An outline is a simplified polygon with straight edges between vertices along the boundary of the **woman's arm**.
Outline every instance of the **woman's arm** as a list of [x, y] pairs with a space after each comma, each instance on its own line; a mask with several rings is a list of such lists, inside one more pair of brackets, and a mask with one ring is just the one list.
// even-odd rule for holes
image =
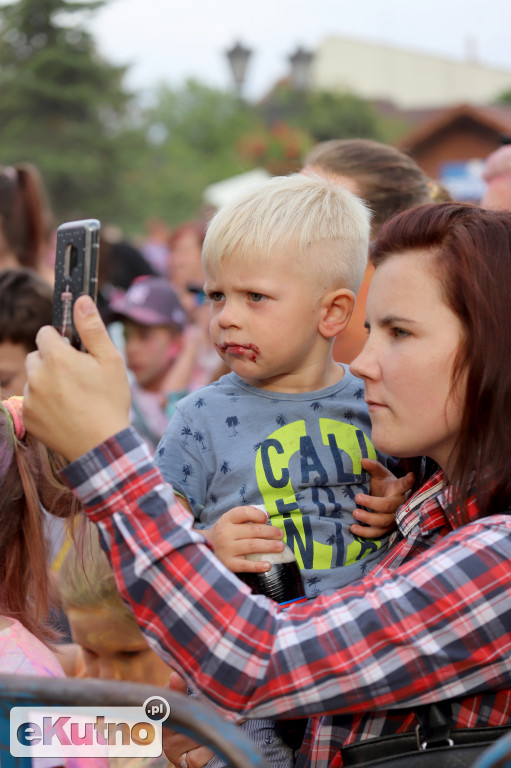
[[282, 611], [269, 599], [254, 595], [218, 562], [184, 510], [175, 503], [171, 487], [165, 484], [146, 449], [134, 431], [128, 428], [67, 468], [65, 477], [78, 493], [90, 517], [99, 525], [104, 546], [116, 571], [119, 589], [127, 599], [151, 646], [171, 665], [177, 667], [194, 686], [232, 718], [247, 716], [298, 716], [329, 712], [356, 712], [423, 703], [442, 696], [460, 696], [486, 689], [511, 687], [511, 671], [506, 660], [511, 644], [508, 562], [511, 555], [511, 518], [504, 515], [470, 524], [454, 532], [408, 564], [376, 577], [370, 576], [331, 595]]

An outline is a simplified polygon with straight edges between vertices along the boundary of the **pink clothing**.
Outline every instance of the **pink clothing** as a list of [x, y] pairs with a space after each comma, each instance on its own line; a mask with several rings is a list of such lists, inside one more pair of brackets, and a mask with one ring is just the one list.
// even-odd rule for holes
[[[53, 652], [32, 634], [17, 620], [5, 617], [1, 618], [12, 623], [0, 631], [0, 673], [20, 675], [65, 678], [65, 673]], [[64, 764], [69, 768], [106, 768], [108, 762], [106, 758], [70, 758], [66, 759], [35, 757], [32, 762], [33, 768], [51, 768], [56, 765]]]
[[0, 631], [0, 673], [55, 677], [65, 677], [64, 671], [53, 653], [18, 621], [14, 619], [5, 619], [11, 621], [11, 625]]

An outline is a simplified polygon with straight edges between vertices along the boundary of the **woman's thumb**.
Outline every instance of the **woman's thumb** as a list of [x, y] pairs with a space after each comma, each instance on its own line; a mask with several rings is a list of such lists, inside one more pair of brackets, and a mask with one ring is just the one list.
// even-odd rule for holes
[[86, 350], [95, 357], [102, 357], [110, 351], [115, 350], [114, 346], [97, 308], [92, 298], [87, 295], [82, 295], [75, 301], [73, 316], [75, 327]]

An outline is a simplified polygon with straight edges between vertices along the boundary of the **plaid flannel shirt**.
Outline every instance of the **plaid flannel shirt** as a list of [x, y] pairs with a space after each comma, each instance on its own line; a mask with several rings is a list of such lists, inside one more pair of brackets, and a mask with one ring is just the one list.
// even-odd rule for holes
[[386, 559], [367, 577], [341, 590], [283, 610], [265, 597], [255, 595], [216, 560], [200, 533], [193, 529], [193, 518], [176, 502], [171, 487], [165, 483], [137, 432], [128, 428], [70, 465], [62, 474], [84, 503], [88, 516], [98, 524], [122, 594], [130, 605], [150, 645], [166, 661], [181, 672], [205, 698], [231, 720], [247, 717], [311, 717], [298, 765], [324, 767], [342, 765], [341, 745], [413, 728], [413, 707], [441, 699], [457, 699], [454, 711], [456, 727], [509, 724], [511, 717], [511, 515], [497, 514], [480, 520], [472, 504], [473, 521], [452, 531], [441, 506], [445, 503], [441, 472], [431, 479], [399, 512], [396, 540]]

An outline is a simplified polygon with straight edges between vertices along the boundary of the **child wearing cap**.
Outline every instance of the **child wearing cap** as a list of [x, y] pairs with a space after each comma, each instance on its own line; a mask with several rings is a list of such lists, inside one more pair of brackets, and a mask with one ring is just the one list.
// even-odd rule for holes
[[136, 279], [125, 294], [111, 300], [109, 320], [120, 320], [124, 328], [126, 364], [132, 375], [131, 387], [132, 399], [131, 422], [154, 452], [179, 399], [189, 393], [197, 362], [200, 338], [194, 327], [188, 324], [186, 314], [175, 291], [165, 277], [142, 276]]

